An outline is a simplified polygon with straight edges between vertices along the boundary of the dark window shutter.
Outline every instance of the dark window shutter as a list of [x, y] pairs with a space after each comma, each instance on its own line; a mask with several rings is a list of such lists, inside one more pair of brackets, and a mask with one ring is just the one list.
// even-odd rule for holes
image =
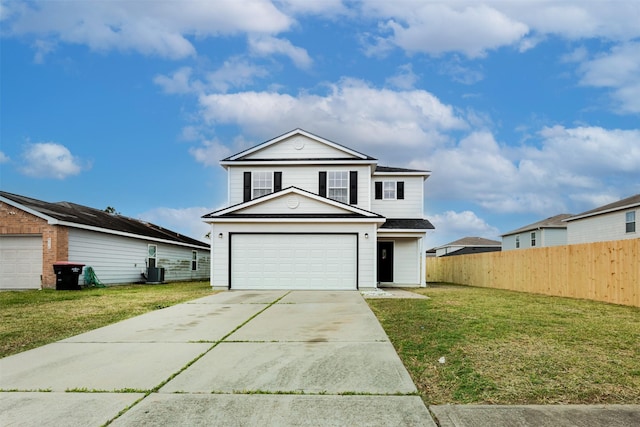
[[282, 172], [274, 172], [274, 192], [277, 192], [282, 190]]
[[400, 181], [398, 182], [397, 183], [397, 187], [396, 198], [399, 199], [404, 199], [404, 182]]
[[358, 184], [358, 175], [357, 171], [350, 171], [349, 179], [350, 183], [349, 182], [350, 192], [350, 204], [357, 204], [358, 202], [357, 192]]
[[375, 199], [381, 200], [383, 196], [383, 186], [382, 182], [375, 182]]
[[244, 176], [243, 195], [243, 201], [246, 202], [251, 200], [251, 172], [244, 172]]
[[327, 171], [320, 171], [319, 174], [319, 187], [318, 194], [323, 197], [326, 197]]

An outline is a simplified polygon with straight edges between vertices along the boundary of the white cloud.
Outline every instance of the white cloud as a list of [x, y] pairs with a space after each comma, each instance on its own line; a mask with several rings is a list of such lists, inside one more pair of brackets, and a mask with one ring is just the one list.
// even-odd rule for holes
[[640, 8], [635, 1], [617, 1], [613, 7], [611, 2], [595, 1], [566, 0], [561, 2], [553, 1], [524, 0], [508, 2], [501, 0], [479, 2], [473, 1], [429, 2], [417, 3], [411, 0], [398, 0], [391, 2], [362, 2], [362, 14], [376, 18], [382, 24], [379, 35], [370, 37], [385, 50], [391, 44], [410, 52], [420, 52], [436, 55], [446, 52], [460, 52], [469, 57], [481, 57], [491, 50], [506, 46], [517, 46], [520, 51], [531, 49], [548, 35], [556, 35], [571, 40], [594, 38], [624, 42], [640, 37]]
[[406, 90], [413, 89], [416, 83], [419, 79], [419, 76], [414, 73], [412, 66], [410, 63], [399, 66], [396, 74], [386, 79], [387, 84], [400, 89]]
[[201, 142], [201, 146], [189, 148], [189, 151], [196, 161], [206, 166], [210, 166], [214, 167], [219, 165], [220, 160], [227, 157], [232, 154], [230, 148], [215, 140], [211, 141], [206, 140]]
[[270, 92], [244, 92], [229, 94], [213, 94], [200, 96], [202, 118], [209, 124], [230, 124], [239, 125], [254, 135], [261, 137], [280, 134], [294, 128], [299, 127], [341, 141], [350, 146], [365, 152], [375, 146], [377, 152], [386, 152], [392, 157], [403, 156], [410, 157], [412, 152], [399, 153], [398, 148], [426, 149], [449, 138], [443, 132], [466, 128], [466, 122], [451, 107], [440, 102], [435, 96], [424, 90], [395, 91], [375, 88], [362, 81], [354, 79], [344, 79], [337, 83], [327, 85], [329, 91], [323, 95], [301, 93], [297, 96]]
[[1, 151], [0, 152], [0, 164], [7, 163], [11, 160], [10, 159], [6, 154]]
[[470, 201], [490, 211], [498, 213], [534, 213], [543, 217], [571, 211], [578, 212], [597, 206], [596, 202], [624, 197], [634, 190], [621, 184], [640, 179], [640, 130], [605, 129], [597, 127], [584, 127], [568, 128], [557, 126], [542, 129], [531, 144], [516, 149], [500, 145], [490, 132], [473, 132], [453, 146], [442, 146], [425, 156], [421, 166], [432, 171], [432, 176], [429, 180], [431, 197]]
[[490, 239], [499, 240], [500, 233], [498, 229], [490, 225], [484, 220], [471, 211], [466, 211], [458, 212], [449, 210], [445, 212], [427, 216], [435, 227], [435, 231], [430, 233], [429, 238], [430, 245], [434, 247], [454, 241], [464, 237], [482, 237]]
[[121, 50], [176, 59], [196, 55], [196, 49], [187, 37], [203, 38], [241, 33], [274, 34], [287, 30], [294, 21], [281, 12], [268, 0], [241, 0], [217, 2], [197, 1], [180, 2], [176, 1], [149, 2], [143, 1], [106, 1], [94, 2], [69, 0], [65, 1], [36, 1], [28, 3], [15, 2], [4, 5], [3, 12], [8, 16], [3, 25], [6, 34], [18, 36], [35, 35], [50, 42], [60, 41], [65, 43], [82, 44], [96, 51]]
[[210, 230], [210, 226], [202, 221], [201, 217], [206, 214], [212, 212], [214, 209], [202, 207], [192, 207], [179, 209], [164, 207], [160, 207], [141, 213], [137, 218], [155, 224], [160, 225], [166, 228], [207, 243], [211, 242], [204, 237]]
[[622, 112], [629, 113], [640, 113], [640, 42], [635, 42], [612, 47], [611, 51], [584, 62], [579, 69], [581, 76], [580, 84], [587, 86], [600, 87], [612, 89], [612, 98]]
[[153, 82], [162, 88], [165, 93], [170, 94], [181, 94], [196, 93], [201, 85], [197, 82], [193, 82], [191, 78], [192, 72], [192, 67], [181, 67], [169, 76], [161, 75], [154, 76]]
[[28, 144], [23, 154], [23, 159], [24, 163], [20, 170], [26, 175], [34, 177], [64, 179], [70, 176], [79, 174], [85, 167], [81, 163], [80, 159], [72, 155], [70, 151], [63, 145], [51, 142]]
[[409, 52], [421, 52], [436, 55], [454, 51], [463, 53], [469, 57], [483, 57], [488, 50], [518, 43], [529, 31], [528, 26], [516, 19], [511, 18], [496, 8], [473, 2], [427, 3], [417, 3], [409, 1], [397, 2], [370, 2], [365, 4], [365, 8], [385, 22], [382, 30], [392, 34], [384, 39]]
[[216, 91], [225, 92], [233, 88], [241, 88], [253, 84], [256, 78], [261, 78], [265, 77], [270, 73], [264, 68], [253, 64], [241, 57], [232, 57], [224, 62], [217, 70], [207, 74], [208, 87]]
[[313, 61], [309, 56], [306, 50], [302, 48], [294, 46], [290, 41], [270, 36], [266, 36], [253, 36], [249, 38], [249, 46], [252, 53], [259, 56], [271, 56], [275, 54], [279, 54], [289, 57], [298, 68], [307, 69], [311, 67]]

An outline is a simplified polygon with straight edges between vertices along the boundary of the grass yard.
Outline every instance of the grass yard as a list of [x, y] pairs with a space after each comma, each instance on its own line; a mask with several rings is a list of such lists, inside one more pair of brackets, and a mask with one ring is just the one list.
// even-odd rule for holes
[[208, 282], [186, 282], [156, 285], [133, 285], [86, 289], [78, 291], [36, 290], [34, 291], [0, 291], [0, 358], [62, 339], [144, 313], [214, 293]]
[[429, 296], [429, 300], [373, 299], [367, 300], [386, 331], [417, 386], [425, 402], [429, 404], [458, 403], [533, 404], [573, 403], [577, 404], [614, 403], [640, 404], [640, 309], [603, 303], [472, 287], [440, 284], [414, 291]]

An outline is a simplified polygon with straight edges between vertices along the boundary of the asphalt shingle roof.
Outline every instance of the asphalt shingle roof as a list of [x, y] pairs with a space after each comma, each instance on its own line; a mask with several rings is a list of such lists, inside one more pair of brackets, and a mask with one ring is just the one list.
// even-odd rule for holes
[[57, 202], [53, 203], [5, 192], [0, 191], [0, 196], [47, 216], [65, 222], [133, 234], [146, 237], [171, 241], [179, 243], [208, 247], [209, 245], [200, 241], [154, 224], [140, 220], [116, 214], [111, 214], [101, 210], [68, 202]]
[[553, 228], [566, 229], [567, 226], [564, 220], [573, 216], [572, 214], [559, 214], [531, 224], [524, 226], [509, 232], [502, 235], [505, 236], [545, 228]]

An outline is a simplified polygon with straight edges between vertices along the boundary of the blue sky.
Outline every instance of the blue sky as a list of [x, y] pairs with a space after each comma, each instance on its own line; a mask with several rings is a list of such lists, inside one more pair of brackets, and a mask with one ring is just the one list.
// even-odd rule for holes
[[200, 239], [208, 231], [199, 216], [226, 205], [226, 175], [218, 160], [298, 127], [378, 158], [379, 164], [433, 171], [425, 186], [425, 216], [437, 226], [426, 245], [432, 247], [466, 236], [494, 237], [518, 227], [560, 213], [578, 213], [640, 192], [640, 3], [632, 0], [593, 1], [343, 1], [339, 0], [99, 1], [5, 1], [0, 4], [0, 189], [48, 201], [69, 201], [102, 209], [111, 205], [124, 215], [141, 218]]

